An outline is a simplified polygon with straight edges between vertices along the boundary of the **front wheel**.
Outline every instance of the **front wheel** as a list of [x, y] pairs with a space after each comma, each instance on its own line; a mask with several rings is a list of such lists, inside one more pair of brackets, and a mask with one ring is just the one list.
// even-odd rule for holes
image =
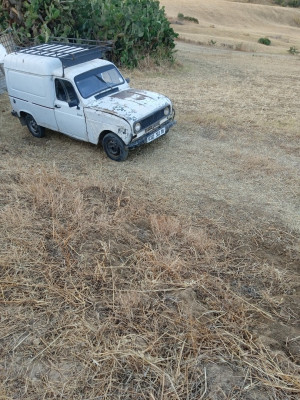
[[38, 125], [34, 118], [29, 114], [27, 114], [25, 118], [25, 121], [28, 128], [31, 134], [35, 137], [40, 138], [45, 136], [45, 128]]
[[125, 161], [128, 155], [128, 149], [127, 147], [121, 139], [116, 135], [112, 133], [107, 133], [104, 137], [102, 141], [102, 144], [106, 154], [109, 158], [115, 161]]

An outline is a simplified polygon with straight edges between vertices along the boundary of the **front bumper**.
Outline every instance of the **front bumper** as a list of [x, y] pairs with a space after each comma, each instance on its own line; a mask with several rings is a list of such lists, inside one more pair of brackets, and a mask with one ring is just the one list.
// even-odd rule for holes
[[143, 144], [148, 143], [147, 140], [150, 136], [161, 130], [163, 128], [165, 128], [165, 133], [162, 135], [160, 136], [164, 136], [169, 130], [169, 129], [177, 123], [176, 121], [172, 120], [173, 121], [168, 121], [168, 122], [158, 127], [158, 129], [157, 129], [146, 134], [145, 134], [139, 138], [132, 142], [127, 145], [128, 148], [130, 149], [138, 147], [142, 145]]

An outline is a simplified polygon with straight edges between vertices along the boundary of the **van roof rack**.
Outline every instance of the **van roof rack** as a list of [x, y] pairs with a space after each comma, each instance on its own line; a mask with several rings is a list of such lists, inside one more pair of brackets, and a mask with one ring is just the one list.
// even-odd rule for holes
[[[16, 52], [21, 53], [35, 55], [47, 57], [57, 58], [61, 61], [63, 69], [72, 66], [76, 65], [99, 58], [103, 58], [104, 54], [112, 50], [112, 42], [110, 41], [103, 42], [85, 41], [82, 43], [52, 41], [47, 43], [24, 48], [18, 48]], [[96, 43], [98, 44], [90, 44], [90, 42]], [[77, 39], [73, 39], [74, 41]]]

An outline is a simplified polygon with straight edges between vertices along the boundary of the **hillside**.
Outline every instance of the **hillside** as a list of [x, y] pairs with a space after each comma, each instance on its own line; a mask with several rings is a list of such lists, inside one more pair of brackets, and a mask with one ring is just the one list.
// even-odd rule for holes
[[[175, 30], [180, 34], [180, 38], [203, 44], [213, 43], [217, 46], [227, 47], [247, 51], [255, 52], [264, 51], [276, 53], [284, 53], [292, 46], [300, 49], [300, 9], [279, 7], [280, 6], [270, 6], [270, 3], [263, 1], [259, 4], [232, 1], [228, 0], [203, 0], [199, 2], [196, 0], [187, 0], [180, 2], [175, 2], [171, 0], [162, 0], [161, 4], [165, 6], [166, 12], [172, 22], [176, 22], [178, 13], [182, 13], [186, 16], [191, 16], [199, 19], [199, 24], [186, 22], [182, 25], [176, 24], [172, 25]], [[260, 37], [266, 37], [270, 38], [272, 42], [272, 46], [268, 47], [256, 43]]]

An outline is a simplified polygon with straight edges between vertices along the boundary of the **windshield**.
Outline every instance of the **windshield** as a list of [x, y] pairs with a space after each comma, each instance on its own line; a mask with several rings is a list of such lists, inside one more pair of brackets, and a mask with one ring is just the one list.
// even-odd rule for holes
[[87, 98], [96, 94], [104, 91], [111, 88], [115, 87], [124, 83], [124, 79], [117, 69], [114, 65], [108, 65], [101, 67], [88, 71], [76, 76], [74, 80], [79, 91], [83, 98]]

